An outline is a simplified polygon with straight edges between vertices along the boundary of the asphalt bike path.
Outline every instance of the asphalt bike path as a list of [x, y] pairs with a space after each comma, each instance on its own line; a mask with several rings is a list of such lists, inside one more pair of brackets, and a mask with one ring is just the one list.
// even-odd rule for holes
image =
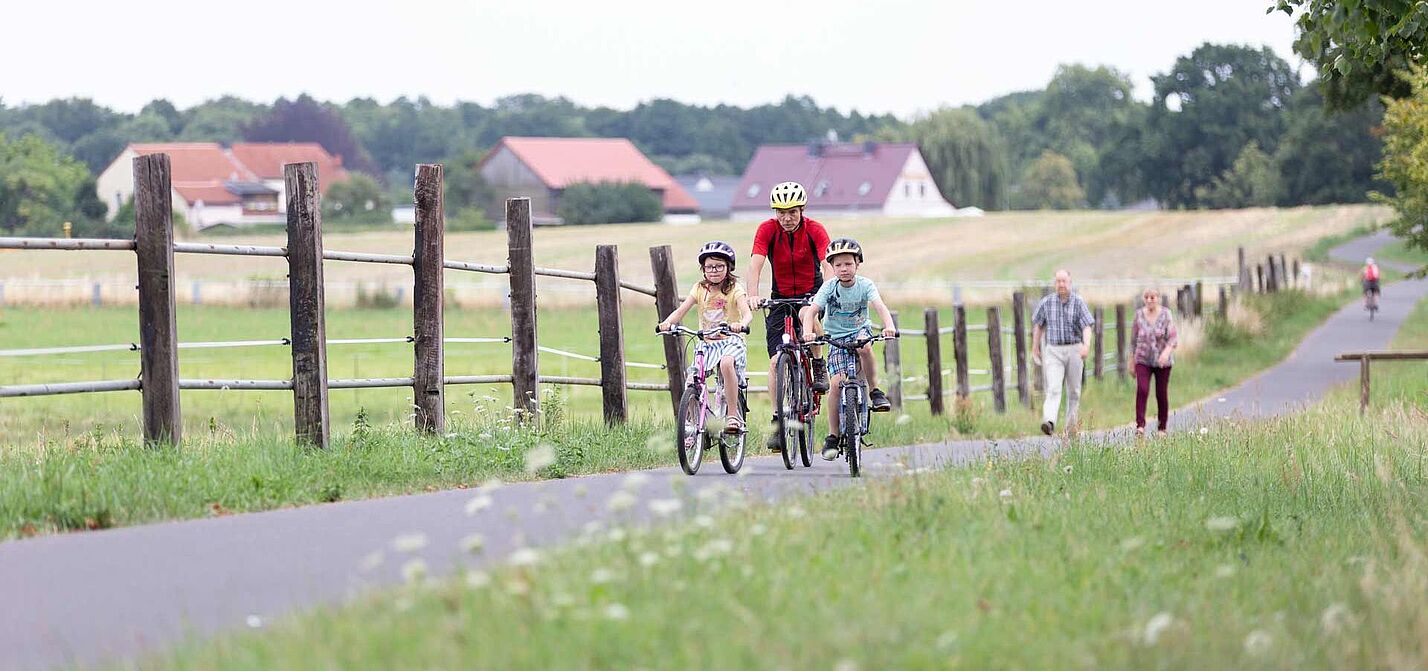
[[[402, 583], [404, 563], [420, 557], [432, 576], [449, 575], [463, 567], [501, 563], [516, 549], [552, 547], [623, 524], [675, 523], [735, 498], [760, 503], [852, 484], [845, 463], [816, 460], [813, 467], [785, 471], [779, 456], [749, 457], [738, 477], [724, 474], [715, 453], [709, 453], [698, 476], [686, 477], [677, 467], [505, 485], [491, 491], [460, 490], [308, 506], [256, 513], [0, 542], [0, 669], [37, 669], [111, 662], [166, 649], [188, 638], [268, 626], [274, 618], [317, 607], [341, 604], [371, 589]], [[1356, 366], [1331, 361], [1339, 351], [1385, 348], [1416, 303], [1428, 294], [1428, 280], [1397, 282], [1385, 288], [1377, 320], [1370, 322], [1357, 301], [1342, 309], [1309, 335], [1289, 358], [1235, 388], [1171, 415], [1176, 430], [1225, 417], [1263, 417], [1291, 412], [1357, 374]], [[1050, 454], [1059, 444], [1054, 438], [1040, 437], [963, 441], [865, 451], [865, 474], [875, 477], [919, 468], [963, 464], [992, 455]], [[1384, 243], [1371, 237], [1353, 241], [1333, 251], [1334, 258], [1356, 264]], [[475, 556], [461, 550], [474, 533], [484, 539], [484, 550]], [[652, 508], [668, 513], [672, 501], [682, 501], [678, 511], [663, 520]], [[1100, 433], [1097, 438], [1120, 439], [1126, 428]], [[880, 415], [874, 423], [894, 420], [892, 415]]]

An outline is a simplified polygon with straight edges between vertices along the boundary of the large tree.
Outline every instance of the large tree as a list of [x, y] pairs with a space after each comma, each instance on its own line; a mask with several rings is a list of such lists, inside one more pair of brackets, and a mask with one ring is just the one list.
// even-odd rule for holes
[[102, 204], [97, 208], [92, 179], [84, 164], [63, 154], [53, 145], [32, 134], [10, 141], [0, 133], [0, 230], [9, 235], [60, 236], [63, 222], [69, 221], [75, 224], [76, 232], [85, 233], [94, 222], [89, 215], [102, 210]]
[[958, 207], [974, 206], [989, 210], [1006, 209], [1008, 192], [1006, 149], [998, 132], [970, 107], [958, 108], [944, 108], [917, 119], [907, 127], [891, 129], [884, 135], [917, 143], [943, 196]]
[[356, 139], [340, 113], [305, 94], [292, 101], [280, 98], [267, 114], [254, 120], [244, 128], [245, 140], [260, 142], [293, 142], [297, 141], [316, 142], [331, 154], [342, 157], [344, 166], [350, 169], [374, 174], [378, 172], [371, 158]]
[[1395, 234], [1406, 241], [1409, 246], [1428, 251], [1428, 71], [1421, 66], [1414, 69], [1410, 77], [1411, 91], [1408, 97], [1387, 102], [1384, 118], [1385, 140], [1380, 176], [1394, 185], [1396, 194], [1378, 197], [1394, 207], [1400, 217], [1390, 224]]
[[1325, 108], [1322, 95], [1317, 87], [1310, 87], [1296, 95], [1289, 111], [1288, 126], [1275, 155], [1283, 188], [1280, 198], [1281, 205], [1344, 203], [1364, 202], [1371, 190], [1387, 191], [1390, 187], [1373, 176], [1382, 154], [1382, 141], [1379, 136], [1384, 106], [1377, 100], [1368, 100], [1351, 109], [1336, 112]]
[[1320, 84], [1330, 104], [1339, 109], [1352, 108], [1375, 94], [1401, 98], [1411, 94], [1411, 83], [1399, 76], [1413, 65], [1423, 64], [1428, 56], [1428, 3], [1420, 0], [1275, 0], [1268, 12], [1281, 11], [1290, 16], [1297, 14], [1298, 35], [1294, 46], [1297, 54], [1317, 64]]
[[1226, 171], [1248, 143], [1253, 142], [1263, 151], [1273, 154], [1285, 127], [1285, 110], [1300, 87], [1293, 68], [1267, 48], [1256, 49], [1244, 46], [1204, 44], [1187, 56], [1178, 58], [1170, 72], [1153, 77], [1155, 92], [1141, 146], [1147, 164], [1143, 176], [1151, 193], [1172, 208], [1197, 206], [1196, 189], [1206, 185]]

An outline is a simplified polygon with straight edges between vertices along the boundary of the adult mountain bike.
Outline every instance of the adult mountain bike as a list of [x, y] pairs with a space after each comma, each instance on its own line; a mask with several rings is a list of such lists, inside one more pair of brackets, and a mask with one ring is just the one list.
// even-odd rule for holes
[[[880, 334], [851, 340], [833, 340], [825, 336], [815, 340], [848, 352], [853, 358], [853, 374], [848, 376], [840, 385], [838, 403], [840, 428], [839, 447], [849, 467], [851, 477], [859, 477], [861, 473], [863, 438], [869, 432], [871, 415], [868, 383], [861, 373], [861, 362], [856, 351], [868, 344], [888, 339]], [[830, 369], [830, 378], [834, 373]]]
[[804, 467], [811, 467], [816, 438], [815, 425], [821, 406], [822, 394], [814, 391], [811, 365], [811, 346], [798, 341], [793, 315], [811, 301], [807, 298], [789, 299], [764, 299], [758, 307], [767, 310], [786, 305], [782, 340], [776, 350], [773, 376], [768, 383], [774, 413], [775, 437], [786, 468], [791, 471], [800, 460]]
[[[717, 440], [722, 465], [727, 473], [734, 474], [740, 470], [744, 462], [747, 427], [747, 421], [741, 421], [739, 432], [732, 434], [721, 430], [716, 439], [711, 436], [708, 427], [724, 425], [727, 404], [721, 376], [716, 365], [711, 373], [707, 370], [703, 348], [696, 348], [694, 356], [694, 375], [682, 393], [675, 418], [677, 451], [681, 467], [686, 474], [693, 475], [697, 473], [702, 463], [704, 451], [710, 449]], [[697, 340], [703, 342], [716, 335], [733, 336], [735, 332], [727, 325], [705, 330], [693, 330], [676, 324], [670, 331], [656, 331], [663, 336], [676, 337], [683, 336], [689, 339], [685, 346]], [[746, 383], [740, 380], [738, 392], [738, 407], [743, 419], [747, 418]], [[712, 374], [716, 381], [711, 390], [706, 378]]]

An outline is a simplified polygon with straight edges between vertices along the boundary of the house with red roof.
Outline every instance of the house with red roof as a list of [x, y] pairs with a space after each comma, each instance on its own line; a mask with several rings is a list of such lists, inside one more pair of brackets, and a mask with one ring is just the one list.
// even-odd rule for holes
[[666, 221], [698, 221], [698, 202], [665, 171], [647, 157], [626, 138], [573, 138], [505, 137], [484, 157], [478, 167], [480, 174], [496, 195], [491, 214], [497, 221], [504, 218], [503, 202], [506, 198], [523, 196], [531, 198], [532, 218], [536, 223], [549, 224], [560, 223], [557, 212], [563, 190], [576, 183], [631, 182], [647, 185], [662, 201]]
[[313, 162], [317, 164], [320, 185], [324, 193], [331, 184], [347, 179], [340, 157], [332, 156], [316, 143], [238, 143], [228, 147], [209, 142], [137, 143], [128, 145], [96, 180], [97, 195], [108, 207], [110, 217], [133, 195], [133, 158], [162, 152], [169, 155], [174, 206], [195, 230], [221, 224], [238, 226], [284, 222], [286, 201], [283, 168], [285, 163]]
[[734, 219], [764, 219], [770, 216], [769, 194], [772, 187], [781, 182], [795, 181], [803, 184], [810, 197], [805, 211], [812, 217], [860, 216], [919, 217], [944, 217], [956, 215], [956, 208], [942, 196], [916, 143], [859, 143], [817, 142], [808, 144], [773, 144], [760, 146], [749, 163], [735, 191], [732, 209]]

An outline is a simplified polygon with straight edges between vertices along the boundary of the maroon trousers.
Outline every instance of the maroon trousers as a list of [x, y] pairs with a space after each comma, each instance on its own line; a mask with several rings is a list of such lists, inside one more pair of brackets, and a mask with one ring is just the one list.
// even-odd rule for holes
[[1152, 368], [1143, 364], [1137, 364], [1135, 368], [1136, 380], [1136, 426], [1143, 429], [1146, 424], [1146, 409], [1151, 377], [1155, 379], [1157, 407], [1158, 413], [1158, 428], [1162, 431], [1167, 430], [1169, 408], [1168, 387], [1171, 371], [1171, 367], [1157, 368]]

